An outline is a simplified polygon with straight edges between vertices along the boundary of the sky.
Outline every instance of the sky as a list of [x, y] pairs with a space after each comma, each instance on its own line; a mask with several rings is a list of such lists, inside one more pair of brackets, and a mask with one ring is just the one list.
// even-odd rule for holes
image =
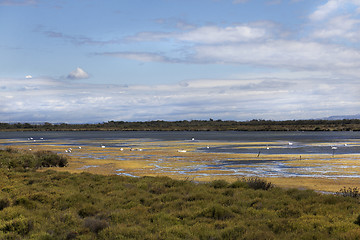
[[360, 0], [36, 0], [0, 0], [0, 122], [94, 123], [111, 121], [194, 120], [214, 119], [244, 121], [255, 119], [280, 120], [314, 119], [337, 115], [354, 115], [360, 112]]

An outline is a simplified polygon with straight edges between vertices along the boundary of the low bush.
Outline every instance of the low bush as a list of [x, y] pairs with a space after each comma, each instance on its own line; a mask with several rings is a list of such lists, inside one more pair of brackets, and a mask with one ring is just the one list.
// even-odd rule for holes
[[253, 189], [256, 190], [260, 189], [263, 190], [268, 190], [274, 187], [274, 186], [271, 182], [267, 182], [266, 180], [261, 179], [257, 177], [252, 177], [254, 178], [244, 178], [243, 181], [244, 182], [246, 183], [248, 187]]
[[92, 232], [97, 234], [102, 230], [108, 227], [110, 225], [104, 220], [102, 220], [94, 218], [88, 218], [84, 219], [84, 226], [90, 230]]
[[228, 182], [227, 182], [224, 180], [215, 180], [211, 182], [210, 181], [210, 186], [214, 188], [226, 188], [228, 186]]
[[68, 163], [68, 161], [66, 157], [62, 155], [59, 155], [53, 152], [49, 151], [38, 151], [34, 153], [36, 154], [35, 155], [40, 161], [40, 163], [42, 167], [65, 167]]
[[234, 214], [229, 210], [219, 205], [214, 205], [204, 210], [200, 215], [201, 216], [214, 219], [217, 220], [225, 220], [234, 217]]
[[353, 188], [349, 187], [348, 188], [344, 187], [343, 188], [339, 190], [339, 191], [335, 194], [339, 196], [348, 197], [359, 198], [360, 196], [360, 190], [356, 187]]
[[238, 180], [234, 182], [229, 185], [230, 188], [248, 188], [248, 184], [244, 181], [240, 180]]
[[68, 163], [67, 157], [63, 155], [59, 155], [53, 152], [49, 151], [37, 151], [33, 153], [28, 151], [21, 151], [16, 149], [10, 148], [5, 149], [7, 150], [0, 150], [0, 166], [1, 168], [21, 170], [23, 171], [29, 170], [33, 170], [37, 169], [41, 167], [66, 167]]
[[4, 198], [0, 199], [0, 211], [4, 209], [5, 208], [10, 206], [10, 202], [8, 198]]
[[78, 211], [79, 216], [83, 218], [87, 217], [94, 216], [99, 212], [97, 208], [95, 206], [91, 205], [88, 205], [82, 208]]
[[20, 218], [14, 219], [12, 220], [7, 222], [2, 226], [0, 230], [1, 230], [5, 233], [10, 232], [16, 233], [22, 236], [27, 235], [33, 228], [33, 222], [30, 220], [23, 217], [18, 217]]

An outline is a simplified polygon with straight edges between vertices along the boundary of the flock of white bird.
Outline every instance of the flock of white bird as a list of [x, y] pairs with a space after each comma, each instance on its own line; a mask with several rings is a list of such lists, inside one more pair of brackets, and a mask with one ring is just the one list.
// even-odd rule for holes
[[[143, 149], [139, 148], [129, 148], [129, 151], [143, 151]], [[69, 148], [65, 150], [65, 153], [70, 153], [74, 150], [71, 148]], [[36, 142], [37, 140], [32, 137], [30, 137], [29, 136], [28, 141], [31, 141]], [[331, 148], [333, 151], [333, 152], [338, 149], [338, 146], [331, 146]], [[183, 153], [187, 152], [187, 151], [183, 149], [180, 149], [176, 152]], [[102, 144], [99, 146], [103, 149], [107, 148], [106, 147], [106, 146]], [[292, 142], [288, 142], [289, 147], [290, 146], [293, 146], [293, 144]], [[126, 150], [123, 148], [118, 149], [121, 151], [122, 151]], [[268, 150], [271, 148], [268, 146], [266, 146], [266, 149]], [[44, 138], [42, 137], [40, 137], [39, 140], [44, 140]], [[195, 138], [191, 138], [191, 141], [195, 141]], [[345, 143], [344, 145], [345, 147], [349, 145]], [[207, 146], [205, 147], [208, 149], [211, 147]], [[82, 147], [80, 146], [77, 148], [82, 149]], [[31, 151], [32, 149], [30, 148], [29, 150]]]

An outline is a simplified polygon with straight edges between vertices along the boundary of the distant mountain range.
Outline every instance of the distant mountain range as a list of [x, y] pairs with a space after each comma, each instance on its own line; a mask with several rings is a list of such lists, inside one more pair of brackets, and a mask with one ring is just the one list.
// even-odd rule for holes
[[325, 118], [322, 119], [324, 120], [336, 120], [351, 119], [360, 119], [360, 114], [355, 114], [357, 115], [346, 115], [332, 116]]

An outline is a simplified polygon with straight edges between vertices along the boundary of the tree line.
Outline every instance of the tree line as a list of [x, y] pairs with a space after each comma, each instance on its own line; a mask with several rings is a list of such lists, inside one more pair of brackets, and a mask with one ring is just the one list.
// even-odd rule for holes
[[21, 123], [0, 123], [0, 130], [11, 131], [24, 131], [28, 130], [35, 131], [111, 131], [360, 131], [360, 119], [326, 120], [293, 120], [279, 121], [256, 119], [248, 121], [227, 121], [210, 119], [208, 120], [193, 120], [189, 121], [185, 120], [181, 121], [165, 121], [161, 120], [153, 121], [134, 122], [118, 121], [111, 121], [100, 123], [73, 124], [63, 123], [54, 124], [47, 122], [39, 124]]

